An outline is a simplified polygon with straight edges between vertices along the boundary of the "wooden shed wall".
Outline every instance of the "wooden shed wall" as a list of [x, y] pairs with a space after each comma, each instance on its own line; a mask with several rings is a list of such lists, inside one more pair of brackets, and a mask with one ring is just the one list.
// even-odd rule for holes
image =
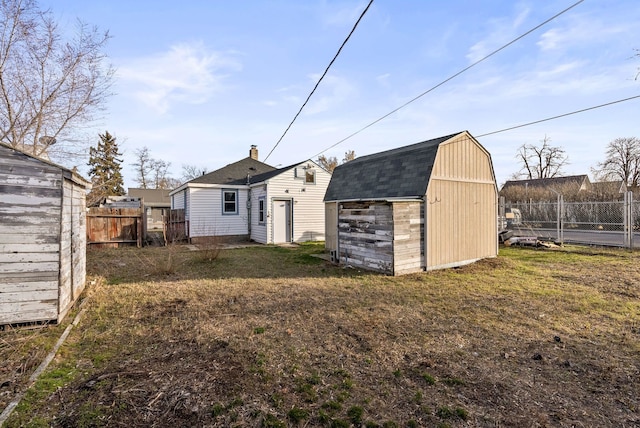
[[450, 142], [441, 145], [437, 154], [427, 192], [425, 236], [426, 248], [426, 270], [457, 266], [484, 258], [497, 256], [497, 189], [489, 154], [471, 138], [464, 133]]
[[61, 321], [83, 291], [86, 281], [86, 199], [85, 188], [65, 178], [63, 186], [62, 211], [60, 242], [60, 277], [58, 311], [57, 322]]
[[422, 244], [421, 223], [421, 207], [422, 203], [418, 201], [412, 201], [408, 202], [393, 202], [393, 268], [392, 275], [398, 275], [422, 271], [424, 265], [423, 258], [421, 251]]
[[329, 251], [333, 251], [337, 250], [337, 208], [338, 204], [335, 202], [327, 202], [325, 205], [325, 249]]
[[60, 266], [60, 247], [59, 243], [62, 211], [62, 175], [60, 169], [16, 151], [0, 146], [0, 324], [53, 320], [57, 320], [58, 310], [58, 289]]
[[338, 211], [338, 243], [339, 259], [341, 263], [352, 266], [360, 267], [389, 274], [393, 274], [393, 215], [392, 204], [384, 202], [367, 202], [344, 202], [339, 204]]

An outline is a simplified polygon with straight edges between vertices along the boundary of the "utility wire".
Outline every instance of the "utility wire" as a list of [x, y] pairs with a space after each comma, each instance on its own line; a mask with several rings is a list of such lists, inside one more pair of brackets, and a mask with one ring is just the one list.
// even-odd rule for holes
[[320, 83], [328, 72], [330, 68], [337, 58], [360, 22], [370, 7], [374, 0], [370, 0], [368, 4], [361, 14], [354, 25], [352, 29], [342, 44], [333, 58], [330, 62], [310, 93], [284, 132], [275, 145], [266, 157], [264, 161], [266, 161], [277, 147], [283, 139], [306, 105], [318, 87]]
[[568, 116], [592, 110], [596, 109], [631, 100], [640, 98], [640, 94], [635, 96], [618, 100], [595, 106], [551, 117], [539, 120], [534, 121], [519, 125], [475, 136], [478, 138], [487, 136], [508, 131], [532, 125]]
[[580, 0], [551, 17], [497, 49], [453, 75], [408, 101], [386, 114], [346, 137], [313, 156], [314, 159], [323, 153], [335, 147], [362, 132], [395, 113], [441, 86], [457, 77], [484, 61], [503, 50], [555, 19], [583, 2], [585, 0]]

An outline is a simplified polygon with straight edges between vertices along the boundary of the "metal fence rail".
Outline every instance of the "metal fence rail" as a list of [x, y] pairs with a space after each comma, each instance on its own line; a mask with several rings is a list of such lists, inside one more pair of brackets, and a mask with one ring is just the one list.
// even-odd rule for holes
[[520, 219], [516, 217], [508, 221], [503, 221], [499, 223], [522, 234], [547, 238], [562, 242], [570, 242], [594, 245], [619, 246], [630, 248], [640, 247], [640, 202], [634, 202], [632, 192], [627, 192], [623, 201], [597, 202], [588, 201], [582, 202], [565, 202], [562, 195], [558, 195], [556, 202], [541, 202], [533, 201], [521, 203], [505, 203], [501, 197], [499, 212], [519, 210]]

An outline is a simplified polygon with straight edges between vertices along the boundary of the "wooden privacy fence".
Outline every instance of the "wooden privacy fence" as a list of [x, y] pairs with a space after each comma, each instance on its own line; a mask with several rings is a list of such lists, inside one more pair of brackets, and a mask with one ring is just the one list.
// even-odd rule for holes
[[135, 245], [141, 248], [145, 233], [144, 226], [143, 209], [137, 208], [90, 208], [87, 214], [87, 245], [99, 247], [114, 247]]
[[168, 210], [167, 214], [164, 217], [164, 225], [163, 229], [165, 244], [186, 240], [188, 239], [187, 230], [187, 222], [185, 218], [185, 209], [176, 209], [174, 210]]

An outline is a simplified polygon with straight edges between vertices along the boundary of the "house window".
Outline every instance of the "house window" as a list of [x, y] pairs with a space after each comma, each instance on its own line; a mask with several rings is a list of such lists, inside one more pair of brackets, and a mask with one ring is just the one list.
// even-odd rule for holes
[[258, 216], [259, 224], [265, 224], [265, 199], [264, 197], [260, 197], [258, 201]]
[[316, 177], [315, 170], [311, 170], [309, 169], [305, 171], [305, 183], [308, 184], [315, 184], [315, 179]]
[[237, 190], [223, 190], [223, 214], [230, 215], [234, 214], [238, 214], [238, 194]]

